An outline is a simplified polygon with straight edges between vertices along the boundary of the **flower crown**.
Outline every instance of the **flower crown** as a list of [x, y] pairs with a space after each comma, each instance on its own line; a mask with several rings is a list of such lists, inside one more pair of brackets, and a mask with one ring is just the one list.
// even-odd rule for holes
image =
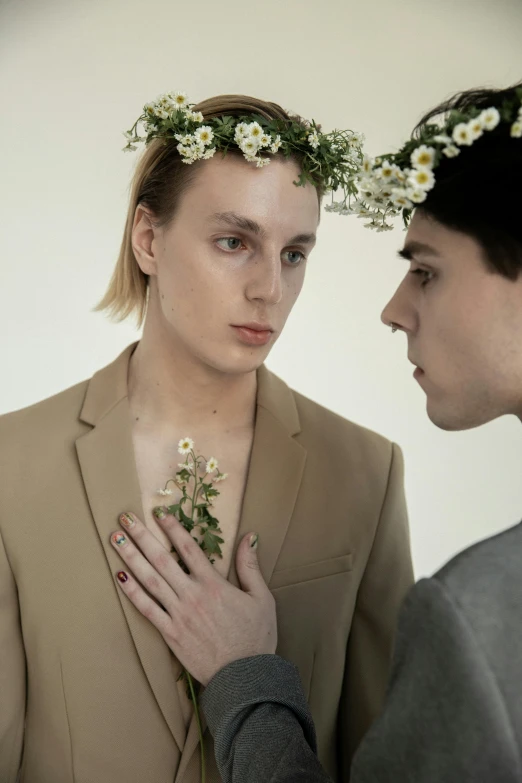
[[435, 183], [434, 171], [444, 158], [453, 158], [459, 155], [462, 147], [470, 146], [487, 132], [493, 131], [499, 124], [509, 126], [511, 138], [522, 138], [522, 88], [516, 88], [513, 96], [504, 100], [500, 108], [492, 107], [483, 110], [472, 106], [464, 110], [454, 110], [450, 111], [443, 126], [431, 123], [422, 128], [418, 138], [411, 138], [396, 154], [386, 154], [374, 159], [364, 156], [359, 179], [359, 198], [346, 210], [344, 204], [334, 205], [333, 210], [370, 220], [365, 227], [382, 231], [393, 229], [390, 219], [402, 213], [404, 224], [408, 225], [415, 206], [424, 202]]
[[[322, 133], [315, 121], [267, 119], [257, 114], [234, 117], [226, 115], [205, 119], [201, 112], [195, 111], [185, 92], [169, 92], [144, 106], [143, 112], [130, 130], [124, 133], [127, 143], [123, 150], [135, 150], [137, 142], [147, 144], [155, 138], [177, 141], [177, 149], [183, 162], [187, 164], [212, 158], [218, 151], [224, 155], [229, 149], [239, 149], [246, 160], [260, 167], [268, 165], [272, 156], [280, 152], [286, 157], [297, 155], [301, 166], [300, 178], [294, 184], [302, 187], [308, 182], [326, 192], [342, 191], [344, 206], [357, 194], [357, 180], [363, 159], [361, 146], [364, 140], [362, 134], [349, 130], [336, 130], [327, 134]], [[138, 125], [141, 125], [143, 135], [139, 136]], [[329, 211], [340, 211], [332, 206]]]

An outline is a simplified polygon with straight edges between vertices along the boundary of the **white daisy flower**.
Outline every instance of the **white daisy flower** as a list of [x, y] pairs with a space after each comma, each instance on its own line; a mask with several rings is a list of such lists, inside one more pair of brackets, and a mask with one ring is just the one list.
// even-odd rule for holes
[[229, 474], [227, 473], [218, 473], [218, 474], [214, 479], [214, 483], [218, 483], [227, 479]]
[[414, 203], [421, 203], [426, 200], [427, 196], [427, 191], [420, 188], [407, 188], [406, 191], [406, 195], [408, 199]]
[[276, 154], [282, 145], [282, 143], [280, 135], [276, 135], [276, 137], [270, 148], [272, 153]]
[[411, 155], [411, 164], [415, 169], [420, 168], [433, 168], [435, 160], [435, 149], [426, 145], [422, 145], [415, 149]]
[[448, 135], [444, 134], [440, 134], [436, 136], [435, 136], [433, 140], [434, 143], [437, 143], [446, 145], [446, 146], [451, 144], [452, 140]]
[[465, 145], [469, 146], [473, 143], [473, 139], [471, 138], [470, 129], [467, 123], [460, 123], [454, 128], [452, 136], [453, 140], [459, 145]]
[[169, 496], [173, 494], [173, 490], [169, 489], [158, 489], [156, 493], [162, 496]]
[[490, 131], [495, 129], [499, 123], [501, 118], [498, 109], [492, 106], [491, 108], [484, 110], [479, 117], [481, 119], [482, 125], [484, 129]]
[[445, 147], [444, 147], [442, 151], [445, 156], [449, 158], [453, 158], [459, 155], [460, 153], [460, 149], [456, 146], [452, 144], [449, 145]]
[[317, 149], [319, 146], [319, 138], [318, 134], [316, 130], [314, 130], [308, 137], [307, 139], [310, 145], [313, 149]]
[[239, 145], [244, 154], [251, 157], [255, 156], [259, 148], [259, 143], [257, 140], [250, 138], [245, 138], [247, 139], [242, 139]]
[[157, 107], [156, 112], [157, 116], [158, 116], [163, 119], [167, 119], [170, 115], [170, 111], [162, 106], [159, 107]]
[[362, 171], [366, 174], [372, 173], [371, 172], [373, 168], [373, 160], [370, 156], [366, 155], [364, 155], [363, 160], [361, 166]]
[[510, 134], [512, 138], [522, 138], [522, 120], [517, 121], [511, 125]]
[[202, 159], [207, 160], [211, 158], [215, 155], [216, 151], [216, 147], [212, 147], [208, 149], [207, 149], [203, 155], [202, 154]]
[[156, 114], [156, 108], [155, 104], [151, 103], [147, 103], [146, 105], [145, 103], [144, 109], [145, 113], [149, 115], [150, 117], [154, 117]]
[[197, 128], [194, 134], [197, 141], [201, 143], [205, 146], [211, 144], [214, 137], [213, 131], [210, 126], [202, 126]]
[[261, 168], [267, 166], [271, 162], [269, 158], [267, 157], [264, 158], [258, 157], [256, 161], [256, 166], [257, 168]]
[[188, 103], [188, 95], [184, 92], [177, 91], [168, 95], [168, 96], [177, 109], [183, 109], [187, 107]]
[[178, 463], [178, 466], [180, 470], [192, 470], [194, 466], [195, 465], [191, 462], [187, 462], [183, 463]]
[[178, 444], [178, 452], [181, 454], [187, 454], [191, 452], [194, 448], [194, 442], [190, 437], [185, 437], [180, 440]]
[[435, 182], [435, 178], [432, 170], [427, 168], [422, 168], [418, 168], [410, 171], [408, 179], [408, 184], [415, 189], [419, 188], [427, 191], [433, 188]]
[[260, 146], [264, 148], [270, 146], [272, 141], [270, 135], [266, 134], [263, 134], [260, 139]]
[[204, 118], [202, 113], [200, 112], [196, 112], [189, 110], [191, 109], [186, 109], [184, 112], [185, 115], [189, 120], [200, 123], [203, 122]]
[[385, 181], [389, 181], [393, 178], [395, 173], [395, 169], [394, 165], [385, 161], [380, 168], [375, 171], [374, 174]]
[[244, 123], [239, 123], [235, 129], [235, 140], [237, 144], [248, 136], [248, 126]]
[[213, 457], [211, 457], [208, 461], [206, 465], [206, 471], [207, 473], [211, 473], [218, 469], [218, 461]]
[[253, 139], [259, 141], [264, 134], [262, 127], [256, 122], [251, 122], [247, 127], [248, 136]]
[[193, 149], [192, 146], [186, 145], [185, 145], [181, 143], [177, 145], [177, 150], [184, 159], [187, 158], [191, 158], [193, 153]]
[[476, 140], [482, 136], [484, 130], [481, 118], [479, 117], [469, 121], [468, 126], [470, 134], [472, 141]]
[[392, 204], [393, 204], [401, 209], [409, 209], [413, 208], [413, 204], [408, 198], [404, 189], [400, 188], [394, 188], [391, 200]]
[[189, 147], [193, 144], [194, 140], [193, 136], [189, 134], [186, 135], [176, 134], [175, 139], [179, 141], [181, 145]]

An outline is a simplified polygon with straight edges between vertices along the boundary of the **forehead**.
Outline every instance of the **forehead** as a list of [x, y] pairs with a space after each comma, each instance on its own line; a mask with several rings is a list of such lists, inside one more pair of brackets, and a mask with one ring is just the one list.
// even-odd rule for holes
[[303, 187], [294, 185], [300, 174], [297, 163], [274, 157], [268, 166], [259, 168], [234, 154], [223, 157], [216, 155], [212, 160], [201, 162], [195, 178], [180, 203], [180, 210], [205, 221], [217, 213], [239, 213], [258, 223], [267, 230], [272, 226], [290, 226], [309, 230], [316, 228], [319, 220], [319, 201], [316, 189], [308, 183]]
[[404, 249], [407, 253], [415, 258], [438, 259], [449, 262], [458, 260], [460, 264], [479, 264], [482, 266], [484, 261], [482, 247], [473, 237], [445, 226], [433, 218], [418, 210], [414, 215], [407, 232], [404, 244]]

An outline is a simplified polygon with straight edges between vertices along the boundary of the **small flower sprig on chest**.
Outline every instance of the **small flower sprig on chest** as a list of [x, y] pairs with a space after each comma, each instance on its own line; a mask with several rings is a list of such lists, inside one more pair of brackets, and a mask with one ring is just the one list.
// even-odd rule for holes
[[[177, 518], [198, 544], [213, 565], [216, 557], [222, 557], [221, 546], [224, 542], [218, 520], [212, 513], [213, 502], [221, 494], [213, 485], [225, 480], [229, 475], [221, 472], [217, 461], [213, 456], [208, 459], [196, 453], [194, 441], [187, 436], [178, 442], [178, 452], [185, 457], [185, 461], [178, 464], [178, 470], [173, 478], [168, 479], [164, 487], [158, 490], [160, 496], [171, 496], [175, 491], [171, 485], [175, 486], [181, 493], [179, 501], [167, 507], [167, 512]], [[203, 735], [198, 702], [199, 688], [187, 670], [183, 669], [179, 678], [186, 683], [188, 699], [193, 703], [198, 730], [201, 755], [201, 783], [206, 783], [206, 768]], [[179, 559], [180, 567], [187, 571], [185, 564]], [[173, 547], [170, 552], [177, 553]]]
[[221, 494], [213, 485], [225, 480], [229, 475], [221, 472], [217, 460], [213, 457], [207, 458], [196, 454], [193, 440], [187, 436], [179, 441], [178, 452], [185, 456], [185, 461], [179, 464], [175, 477], [168, 480], [163, 488], [157, 491], [162, 496], [172, 495], [174, 491], [171, 487], [172, 484], [182, 493], [178, 502], [167, 507], [168, 513], [176, 517], [197, 542], [212, 564], [215, 564], [215, 557], [222, 557], [221, 546], [224, 542], [218, 520], [212, 513], [213, 502]]

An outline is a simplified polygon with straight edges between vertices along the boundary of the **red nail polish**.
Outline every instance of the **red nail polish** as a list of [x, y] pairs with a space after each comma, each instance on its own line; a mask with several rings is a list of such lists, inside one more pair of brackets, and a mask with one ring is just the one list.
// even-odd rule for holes
[[127, 580], [128, 582], [128, 577], [126, 573], [124, 571], [120, 571], [117, 575], [118, 580], [122, 583], [125, 583]]

